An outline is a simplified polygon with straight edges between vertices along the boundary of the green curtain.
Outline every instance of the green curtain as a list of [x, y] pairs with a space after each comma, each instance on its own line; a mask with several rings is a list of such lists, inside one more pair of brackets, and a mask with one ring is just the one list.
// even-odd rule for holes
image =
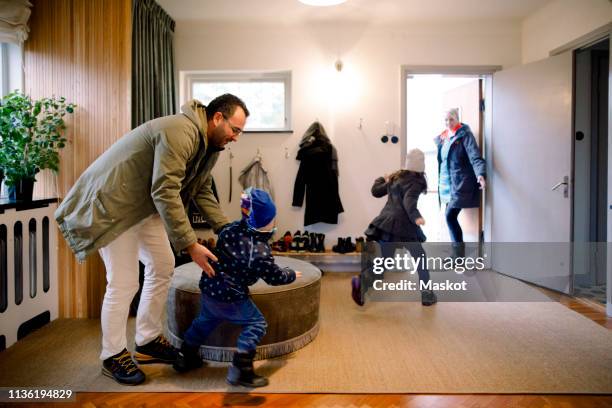
[[173, 39], [175, 24], [174, 20], [153, 0], [134, 0], [132, 18], [132, 127], [134, 128], [151, 119], [176, 113]]

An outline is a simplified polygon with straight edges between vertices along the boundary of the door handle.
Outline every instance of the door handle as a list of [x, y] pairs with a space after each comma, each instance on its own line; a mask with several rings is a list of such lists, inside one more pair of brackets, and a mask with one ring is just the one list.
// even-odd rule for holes
[[569, 197], [568, 196], [569, 178], [568, 176], [564, 176], [563, 181], [561, 181], [554, 185], [551, 189], [553, 191], [557, 190], [559, 187], [564, 186], [563, 193], [565, 198]]

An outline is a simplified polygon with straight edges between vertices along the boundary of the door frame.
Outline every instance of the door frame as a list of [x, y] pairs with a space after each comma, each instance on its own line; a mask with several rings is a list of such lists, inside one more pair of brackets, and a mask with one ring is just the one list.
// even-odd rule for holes
[[[550, 51], [549, 55], [554, 56], [570, 50], [575, 54], [577, 50], [594, 44], [607, 38], [612, 46], [612, 23], [609, 23], [590, 32], [567, 43]], [[606, 312], [607, 316], [612, 317], [612, 219], [612, 214], [608, 213], [607, 228], [607, 255], [606, 300]], [[612, 210], [612, 111], [609, 107], [608, 112], [608, 210]], [[609, 62], [609, 66], [608, 107], [612, 106], [612, 56]], [[572, 215], [573, 213], [573, 202], [572, 204]], [[573, 229], [572, 231], [572, 240], [573, 238]]]
[[[493, 167], [491, 151], [492, 141], [492, 94], [493, 73], [502, 70], [502, 66], [494, 65], [455, 66], [449, 65], [402, 65], [400, 79], [400, 98], [401, 120], [400, 129], [401, 133], [400, 144], [401, 153], [400, 160], [400, 166], [405, 162], [407, 143], [407, 80], [410, 75], [422, 75], [467, 76], [478, 76], [483, 78], [485, 83], [485, 92], [484, 96], [485, 106], [482, 128], [484, 146], [482, 146], [483, 155], [486, 159], [487, 174], [493, 174]], [[492, 227], [492, 210], [490, 197], [491, 189], [486, 187], [483, 197], [484, 217], [481, 224], [484, 231], [484, 242], [490, 242]], [[488, 246], [483, 246], [487, 269], [491, 267], [491, 255]]]

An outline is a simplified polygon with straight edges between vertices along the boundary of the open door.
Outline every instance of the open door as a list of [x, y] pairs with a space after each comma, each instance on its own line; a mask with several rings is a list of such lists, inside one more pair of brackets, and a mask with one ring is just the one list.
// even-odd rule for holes
[[493, 171], [490, 178], [490, 197], [492, 201], [491, 264], [495, 271], [565, 293], [569, 293], [571, 278], [571, 192], [572, 162], [573, 56], [572, 51], [543, 60], [494, 73], [493, 82], [493, 104], [491, 160]]

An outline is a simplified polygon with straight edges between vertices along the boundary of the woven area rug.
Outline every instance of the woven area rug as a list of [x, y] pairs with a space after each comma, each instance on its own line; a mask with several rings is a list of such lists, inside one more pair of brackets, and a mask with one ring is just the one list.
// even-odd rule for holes
[[[555, 302], [477, 303], [445, 302], [426, 308], [415, 302], [371, 302], [362, 309], [351, 302], [349, 290], [350, 274], [325, 274], [322, 281], [320, 331], [314, 342], [291, 355], [255, 363], [260, 372], [270, 377], [270, 385], [256, 391], [277, 393], [612, 393], [612, 332]], [[139, 387], [124, 387], [102, 375], [98, 358], [100, 337], [99, 319], [60, 319], [31, 334], [0, 354], [0, 386], [22, 386], [68, 388], [77, 391], [115, 392], [120, 391], [186, 391], [245, 392], [246, 388], [229, 386], [224, 381], [227, 364], [216, 363], [183, 375], [174, 372], [171, 367], [160, 365], [143, 366], [148, 381]], [[129, 325], [129, 338], [133, 338], [133, 319]]]

